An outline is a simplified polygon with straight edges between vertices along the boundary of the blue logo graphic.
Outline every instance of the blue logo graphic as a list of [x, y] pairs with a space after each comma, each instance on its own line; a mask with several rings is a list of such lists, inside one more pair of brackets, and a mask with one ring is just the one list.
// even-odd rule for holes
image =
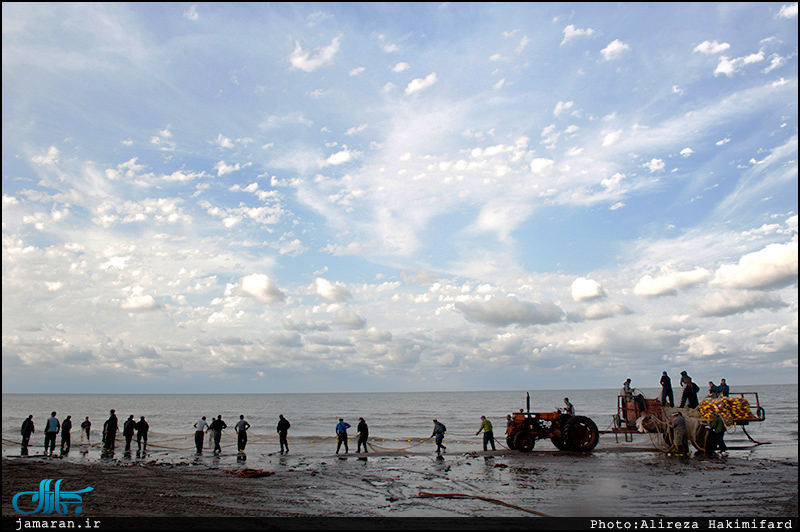
[[[38, 491], [16, 493], [12, 500], [12, 505], [15, 511], [21, 514], [27, 515], [39, 513], [48, 514], [55, 512], [59, 514], [68, 514], [69, 510], [66, 504], [82, 504], [82, 498], [80, 494], [87, 493], [95, 488], [88, 487], [78, 491], [62, 491], [60, 486], [64, 479], [56, 481], [53, 491], [50, 490], [50, 486], [54, 479], [45, 479], [40, 482]], [[39, 503], [34, 511], [22, 511], [18, 506], [17, 501], [20, 497], [30, 495], [32, 503]], [[76, 515], [80, 514], [82, 510], [81, 506], [76, 506], [75, 511]]]

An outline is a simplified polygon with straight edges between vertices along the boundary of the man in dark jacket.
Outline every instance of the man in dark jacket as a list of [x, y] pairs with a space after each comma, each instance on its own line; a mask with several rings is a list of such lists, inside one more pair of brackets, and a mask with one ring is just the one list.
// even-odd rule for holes
[[32, 433], [35, 432], [34, 424], [32, 420], [33, 415], [29, 415], [23, 422], [21, 426], [22, 444], [22, 448], [27, 448]]
[[435, 437], [435, 441], [437, 446], [436, 450], [437, 454], [441, 452], [441, 450], [446, 450], [446, 446], [443, 445], [443, 440], [446, 429], [445, 424], [441, 423], [436, 419], [433, 419], [434, 427], [432, 434], [432, 437]]
[[361, 453], [361, 449], [362, 443], [364, 448], [364, 452], [368, 453], [367, 445], [368, 435], [368, 426], [363, 417], [360, 417], [357, 427], [358, 438], [357, 443], [357, 452]]
[[289, 421], [281, 414], [279, 416], [279, 421], [277, 425], [277, 433], [279, 434], [280, 448], [280, 453], [289, 452], [288, 441], [287, 439], [288, 431], [291, 425]]
[[136, 423], [134, 419], [134, 415], [131, 414], [124, 424], [123, 427], [123, 435], [125, 438], [125, 452], [131, 452], [131, 443], [134, 435]]
[[71, 444], [71, 434], [70, 434], [72, 426], [71, 415], [68, 415], [61, 425], [61, 451], [64, 452], [66, 446], [66, 451], [70, 450]]
[[138, 449], [141, 451], [142, 449], [142, 440], [144, 443], [144, 448], [145, 452], [148, 439], [149, 424], [147, 422], [144, 416], [140, 416], [140, 421], [136, 423], [135, 427], [137, 438]]
[[221, 452], [221, 447], [220, 443], [222, 432], [226, 427], [227, 429], [227, 425], [222, 419], [221, 413], [217, 419], [213, 420], [209, 428], [213, 431], [214, 441], [215, 445], [214, 450], [215, 453]]
[[671, 384], [671, 379], [668, 375], [666, 371], [663, 371], [660, 383], [662, 387], [661, 400], [662, 406], [665, 406], [668, 398], [670, 407], [674, 407], [674, 399], [673, 392]]
[[680, 406], [680, 408], [687, 406], [690, 408], [697, 408], [699, 404], [697, 395], [699, 388], [690, 378], [686, 377], [686, 380], [682, 379], [686, 384], [683, 390]]
[[110, 409], [110, 416], [106, 422], [104, 423], [103, 432], [104, 451], [113, 451], [115, 447], [116, 432], [118, 431], [118, 419], [115, 413], [115, 409]]

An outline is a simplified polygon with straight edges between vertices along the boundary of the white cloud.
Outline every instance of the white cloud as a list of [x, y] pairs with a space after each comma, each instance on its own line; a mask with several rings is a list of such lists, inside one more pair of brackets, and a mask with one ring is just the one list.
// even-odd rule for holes
[[572, 282], [571, 289], [571, 294], [574, 301], [587, 301], [601, 298], [606, 296], [605, 291], [600, 283], [594, 280], [581, 277]]
[[438, 80], [436, 73], [432, 73], [424, 78], [417, 78], [411, 81], [408, 85], [405, 90], [405, 94], [408, 95], [415, 94], [430, 87], [435, 84]]
[[615, 39], [605, 48], [601, 50], [604, 60], [608, 61], [616, 59], [620, 57], [626, 51], [630, 50], [630, 46], [623, 42], [617, 39]]
[[34, 156], [32, 159], [33, 162], [40, 165], [51, 166], [58, 162], [60, 154], [59, 150], [54, 146], [50, 146], [47, 151], [45, 155]]
[[605, 131], [601, 134], [603, 134], [602, 147], [610, 147], [618, 142], [622, 134], [622, 130], [616, 130], [614, 131]]
[[717, 269], [713, 283], [733, 288], [756, 289], [764, 289], [788, 286], [797, 283], [798, 269], [798, 242], [794, 241], [786, 244], [771, 244], [759, 251], [747, 254], [741, 258], [737, 264], [729, 264], [721, 266]]
[[725, 293], [715, 293], [705, 296], [697, 306], [698, 314], [705, 317], [714, 316], [719, 317], [723, 317], [746, 312], [751, 312], [762, 309], [775, 310], [789, 306], [778, 298], [761, 292], [749, 291], [732, 291]]
[[574, 102], [570, 101], [567, 102], [559, 101], [556, 105], [553, 112], [554, 116], [559, 116], [563, 112], [573, 107]]
[[217, 170], [217, 176], [225, 175], [241, 169], [243, 167], [238, 163], [233, 165], [229, 165], [224, 161], [220, 161], [215, 164], [214, 169]]
[[711, 273], [707, 270], [703, 268], [697, 268], [691, 271], [679, 272], [674, 272], [668, 271], [656, 277], [646, 275], [639, 280], [634, 288], [634, 293], [639, 296], [649, 298], [658, 297], [668, 295], [676, 295], [678, 290], [685, 289], [703, 282], [710, 277]]
[[352, 76], [357, 76], [364, 72], [366, 70], [365, 67], [361, 66], [353, 69], [349, 71], [349, 75]]
[[199, 15], [197, 11], [197, 5], [192, 5], [189, 9], [184, 12], [183, 15], [186, 19], [193, 21], [197, 21], [199, 19]]
[[468, 321], [481, 323], [492, 326], [503, 327], [514, 324], [525, 326], [548, 324], [556, 323], [562, 320], [564, 312], [560, 307], [551, 301], [543, 302], [534, 302], [522, 301], [513, 296], [495, 296], [485, 300], [477, 300], [469, 302], [460, 302], [455, 304], [455, 308], [464, 315]]
[[536, 158], [531, 161], [530, 166], [532, 172], [538, 175], [542, 176], [549, 172], [555, 164], [555, 161], [551, 159], [541, 158]]
[[255, 298], [258, 302], [268, 305], [273, 305], [284, 302], [285, 297], [284, 293], [278, 288], [270, 277], [264, 274], [253, 274], [243, 277], [234, 285], [229, 285], [225, 295], [237, 295]]
[[366, 327], [367, 320], [355, 312], [350, 310], [340, 309], [336, 313], [333, 320], [333, 323], [345, 329], [353, 330], [362, 329]]
[[142, 287], [135, 287], [130, 295], [121, 303], [120, 307], [124, 310], [135, 312], [141, 312], [153, 310], [160, 308], [160, 304], [150, 295], [144, 294]]
[[747, 65], [762, 62], [765, 58], [763, 50], [759, 52], [738, 58], [730, 59], [725, 56], [720, 57], [719, 63], [714, 72], [715, 77], [716, 76], [723, 74], [729, 77], [733, 77], [733, 75]]
[[218, 134], [218, 136], [214, 141], [216, 145], [222, 148], [230, 149], [234, 148], [234, 143], [228, 138], [222, 135], [223, 134]]
[[399, 50], [399, 46], [393, 43], [387, 41], [383, 34], [378, 35], [379, 44], [382, 50], [387, 53], [391, 53], [395, 52]]
[[393, 66], [391, 70], [396, 73], [399, 73], [409, 69], [410, 67], [409, 63], [405, 62], [399, 62]]
[[694, 152], [692, 149], [687, 147], [688, 148], [685, 148], [680, 151], [680, 155], [685, 158], [686, 158], [692, 155]]
[[323, 166], [334, 166], [346, 163], [356, 158], [360, 155], [358, 151], [351, 150], [345, 147], [343, 149], [331, 155], [323, 162]]
[[665, 166], [664, 160], [655, 158], [648, 162], [643, 164], [643, 166], [649, 169], [651, 173], [658, 171], [663, 170]]
[[797, 17], [798, 13], [798, 3], [796, 2], [791, 4], [783, 5], [780, 10], [778, 16], [782, 18], [793, 18]]
[[571, 25], [566, 26], [563, 31], [564, 35], [561, 45], [565, 44], [571, 40], [576, 37], [585, 36], [589, 36], [593, 34], [594, 30], [590, 28], [584, 29], [580, 29], [576, 28], [573, 24], [569, 24]]
[[702, 53], [707, 55], [720, 53], [730, 48], [730, 43], [720, 43], [715, 40], [713, 42], [709, 41], [705, 41], [694, 48], [693, 53]]
[[318, 47], [314, 55], [309, 51], [303, 49], [299, 42], [296, 42], [295, 50], [289, 55], [289, 60], [291, 64], [291, 69], [298, 69], [307, 72], [311, 72], [322, 66], [332, 63], [340, 47], [340, 35], [333, 39], [329, 45], [322, 47]]
[[341, 283], [333, 283], [321, 277], [316, 279], [309, 288], [312, 293], [325, 300], [336, 302], [342, 302], [352, 297], [352, 296], [348, 289]]
[[350, 136], [354, 135], [363, 131], [368, 127], [367, 124], [360, 124], [362, 125], [352, 127], [347, 130], [344, 134], [348, 136]]

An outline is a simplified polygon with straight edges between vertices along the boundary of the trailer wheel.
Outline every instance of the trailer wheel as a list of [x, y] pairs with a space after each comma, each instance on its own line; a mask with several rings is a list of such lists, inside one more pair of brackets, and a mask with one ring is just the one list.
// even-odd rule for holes
[[535, 443], [535, 438], [531, 433], [525, 432], [519, 432], [514, 438], [514, 444], [515, 448], [521, 452], [528, 453], [532, 451], [534, 447]]
[[567, 422], [564, 429], [564, 440], [571, 450], [579, 452], [588, 452], [593, 450], [596, 446], [599, 440], [599, 432], [596, 425], [590, 418], [583, 416], [576, 416]]
[[699, 451], [709, 453], [713, 452], [716, 447], [716, 439], [714, 434], [708, 425], [701, 425], [698, 429], [692, 442]]

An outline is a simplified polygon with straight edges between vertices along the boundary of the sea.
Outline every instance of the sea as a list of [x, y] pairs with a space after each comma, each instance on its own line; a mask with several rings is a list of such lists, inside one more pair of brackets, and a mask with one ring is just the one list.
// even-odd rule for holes
[[[430, 439], [434, 417], [446, 425], [448, 453], [482, 451], [482, 435], [476, 436], [483, 415], [493, 423], [499, 449], [503, 449], [506, 414], [528, 408], [528, 396], [531, 412], [551, 412], [563, 406], [567, 396], [578, 414], [591, 418], [602, 433], [596, 452], [612, 452], [617, 449], [656, 451], [647, 435], [635, 434], [628, 442], [624, 436], [610, 433], [617, 410], [618, 389], [429, 392], [248, 394], [2, 394], [3, 457], [19, 457], [27, 452], [21, 448], [20, 425], [31, 413], [36, 428], [27, 451], [30, 455], [42, 455], [44, 426], [52, 410], [62, 422], [70, 414], [73, 422], [71, 449], [60, 458], [77, 461], [104, 460], [99, 446], [103, 424], [109, 416], [109, 409], [115, 409], [120, 425], [132, 414], [137, 422], [143, 415], [151, 427], [146, 452], [139, 453], [135, 437], [128, 457], [121, 434], [117, 437], [115, 459], [144, 460], [177, 463], [195, 460], [194, 425], [204, 415], [209, 421], [221, 414], [228, 426], [222, 440], [222, 459], [236, 460], [236, 435], [232, 429], [242, 414], [250, 424], [246, 454], [248, 467], [269, 461], [279, 450], [276, 428], [279, 413], [290, 421], [289, 442], [292, 455], [333, 455], [336, 447], [335, 427], [340, 418], [351, 425], [349, 432], [351, 453], [356, 450], [356, 427], [361, 416], [368, 422], [372, 451], [430, 452], [436, 447]], [[745, 392], [750, 400], [755, 393], [766, 416], [765, 421], [732, 428], [725, 437], [734, 454], [747, 459], [767, 459], [798, 462], [798, 385], [748, 386], [731, 390], [732, 396]], [[93, 424], [88, 443], [78, 427], [87, 416]], [[556, 450], [548, 440], [536, 444], [535, 451]], [[638, 389], [647, 397], [659, 397], [660, 388]], [[212, 455], [213, 444], [206, 438], [204, 456]], [[61, 439], [59, 435], [56, 448], [58, 454]], [[681, 389], [675, 388], [677, 400]]]

